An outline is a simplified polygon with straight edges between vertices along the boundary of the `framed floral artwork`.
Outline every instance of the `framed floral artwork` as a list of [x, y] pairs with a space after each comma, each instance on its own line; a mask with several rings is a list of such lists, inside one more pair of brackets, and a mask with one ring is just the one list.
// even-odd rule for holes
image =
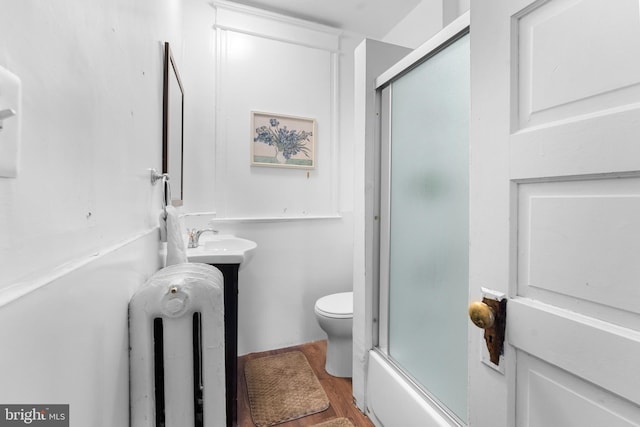
[[315, 119], [260, 112], [251, 112], [251, 121], [252, 138], [251, 143], [251, 165], [258, 166], [312, 169], [315, 168], [316, 123]]

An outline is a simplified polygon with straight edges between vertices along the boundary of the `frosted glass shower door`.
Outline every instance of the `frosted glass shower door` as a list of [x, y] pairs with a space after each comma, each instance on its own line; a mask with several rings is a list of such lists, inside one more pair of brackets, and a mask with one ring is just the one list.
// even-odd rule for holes
[[383, 170], [388, 167], [388, 188], [382, 190], [382, 204], [388, 215], [381, 232], [381, 263], [388, 262], [388, 266], [381, 266], [381, 288], [388, 275], [388, 288], [381, 291], [381, 302], [388, 305], [387, 328], [379, 334], [383, 352], [432, 398], [463, 423], [467, 423], [467, 332], [469, 184], [469, 34], [459, 38], [415, 67], [403, 73], [383, 89], [383, 115], [382, 129], [389, 136], [388, 147], [383, 149]]

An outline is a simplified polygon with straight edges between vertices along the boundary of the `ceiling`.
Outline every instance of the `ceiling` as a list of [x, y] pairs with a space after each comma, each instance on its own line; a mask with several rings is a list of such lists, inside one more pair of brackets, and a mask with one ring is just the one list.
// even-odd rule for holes
[[367, 37], [381, 39], [416, 6], [422, 1], [420, 0], [232, 0], [234, 2], [334, 27], [347, 31], [358, 33]]

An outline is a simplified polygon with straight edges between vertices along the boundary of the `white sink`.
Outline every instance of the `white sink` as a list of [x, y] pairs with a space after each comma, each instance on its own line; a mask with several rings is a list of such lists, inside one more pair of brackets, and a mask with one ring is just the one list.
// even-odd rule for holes
[[231, 235], [217, 235], [213, 236], [203, 235], [200, 240], [198, 248], [187, 248], [187, 255], [188, 261], [212, 264], [239, 264], [242, 266], [247, 263], [251, 259], [253, 252], [257, 246], [256, 242]]

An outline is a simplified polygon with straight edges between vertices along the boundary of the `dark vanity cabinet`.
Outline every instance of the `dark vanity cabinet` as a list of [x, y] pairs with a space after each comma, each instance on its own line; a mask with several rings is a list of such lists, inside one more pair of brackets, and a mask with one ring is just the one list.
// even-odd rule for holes
[[226, 405], [227, 423], [227, 427], [232, 427], [236, 425], [237, 421], [237, 336], [238, 314], [238, 273], [240, 264], [211, 264], [222, 272], [224, 279], [224, 298], [225, 364]]

